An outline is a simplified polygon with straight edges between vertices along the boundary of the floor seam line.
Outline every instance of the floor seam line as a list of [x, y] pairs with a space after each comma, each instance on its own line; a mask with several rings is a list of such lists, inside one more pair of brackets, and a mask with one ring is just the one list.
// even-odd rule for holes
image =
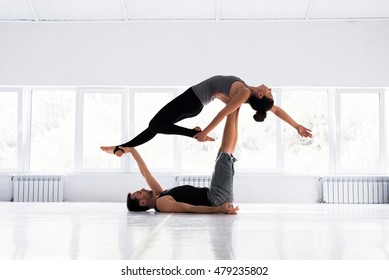
[[147, 237], [136, 247], [134, 251], [131, 255], [131, 259], [139, 259], [139, 258], [143, 253], [144, 245], [148, 243], [150, 239], [154, 236], [173, 214], [174, 213], [170, 213], [166, 218], [161, 221]]

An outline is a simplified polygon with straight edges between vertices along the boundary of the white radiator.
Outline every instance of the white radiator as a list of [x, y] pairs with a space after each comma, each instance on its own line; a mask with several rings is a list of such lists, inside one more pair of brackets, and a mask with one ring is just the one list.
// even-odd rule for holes
[[197, 187], [210, 187], [211, 177], [209, 176], [177, 176], [176, 179], [176, 184], [177, 186], [182, 185], [191, 185]]
[[63, 202], [63, 183], [64, 179], [63, 176], [51, 175], [12, 175], [13, 187], [13, 202]]
[[382, 204], [389, 203], [389, 177], [357, 176], [335, 176], [333, 177], [326, 177], [320, 178], [320, 182], [322, 191], [322, 198], [321, 202], [326, 203], [358, 204]]

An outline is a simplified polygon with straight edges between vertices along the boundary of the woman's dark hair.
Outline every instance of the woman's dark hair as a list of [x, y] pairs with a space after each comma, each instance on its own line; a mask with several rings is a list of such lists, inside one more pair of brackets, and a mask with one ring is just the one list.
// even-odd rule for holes
[[258, 122], [263, 122], [265, 119], [267, 114], [266, 112], [270, 110], [273, 106], [274, 104], [274, 100], [264, 96], [262, 99], [258, 99], [260, 98], [254, 96], [250, 96], [250, 98], [245, 102], [249, 103], [253, 110], [258, 111], [253, 116], [254, 120]]
[[150, 209], [150, 207], [148, 206], [142, 206], [139, 204], [139, 200], [135, 198], [133, 200], [131, 197], [131, 193], [128, 193], [127, 198], [127, 207], [128, 211], [136, 211], [134, 212], [146, 211]]

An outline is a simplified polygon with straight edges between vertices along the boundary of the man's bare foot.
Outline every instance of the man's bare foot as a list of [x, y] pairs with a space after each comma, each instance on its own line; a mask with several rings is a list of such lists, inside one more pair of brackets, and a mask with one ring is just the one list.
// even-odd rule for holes
[[116, 155], [116, 156], [120, 157], [124, 154], [124, 150], [118, 146], [101, 146], [100, 149], [107, 153]]

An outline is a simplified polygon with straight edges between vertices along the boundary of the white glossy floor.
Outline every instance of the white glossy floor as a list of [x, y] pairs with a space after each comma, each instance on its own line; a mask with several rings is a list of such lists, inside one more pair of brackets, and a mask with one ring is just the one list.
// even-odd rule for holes
[[0, 207], [0, 260], [24, 259], [33, 260], [45, 260], [49, 259], [62, 260], [78, 259], [107, 260], [135, 259], [140, 260], [148, 259], [215, 260], [253, 260], [257, 259], [278, 260], [282, 259], [295, 260], [371, 259], [376, 260], [389, 259], [389, 205], [374, 205], [280, 204], [239, 204], [241, 209], [238, 215], [225, 215], [167, 214], [151, 212], [141, 213], [128, 213], [123, 203], [15, 203], [1, 202]]

